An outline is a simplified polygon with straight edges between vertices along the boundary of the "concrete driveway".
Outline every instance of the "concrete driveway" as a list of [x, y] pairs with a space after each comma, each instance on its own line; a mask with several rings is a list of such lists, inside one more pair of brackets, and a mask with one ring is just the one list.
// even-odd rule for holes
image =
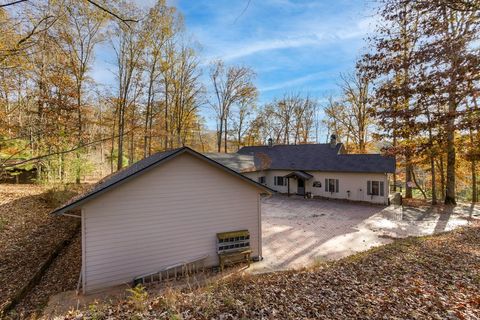
[[425, 235], [451, 230], [459, 226], [468, 224], [471, 218], [480, 217], [480, 207], [466, 206], [427, 208], [406, 208], [390, 206], [389, 207], [359, 203], [345, 202], [336, 200], [306, 199], [276, 195], [262, 201], [263, 256], [264, 260], [252, 265], [251, 272], [263, 272], [304, 267], [320, 260], [338, 259], [369, 248], [391, 242], [396, 238]]

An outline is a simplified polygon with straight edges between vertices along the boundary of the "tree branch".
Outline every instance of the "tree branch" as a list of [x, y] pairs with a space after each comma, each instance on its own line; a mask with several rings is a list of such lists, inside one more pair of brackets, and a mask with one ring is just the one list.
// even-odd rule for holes
[[236, 23], [241, 16], [245, 13], [249, 6], [250, 6], [251, 0], [248, 0], [247, 4], [246, 5], [242, 11], [236, 18], [234, 21], [234, 25]]
[[[138, 20], [132, 19], [126, 19], [121, 17], [117, 14], [110, 10], [97, 3], [96, 1], [92, 0], [84, 0], [91, 4], [110, 15], [116, 18], [130, 27], [128, 23], [129, 22], [138, 22]], [[2, 8], [18, 4], [24, 2], [29, 1], [27, 0], [19, 0], [15, 1], [3, 4], [0, 4], [0, 8]]]
[[88, 2], [101, 10], [114, 17], [118, 19], [129, 27], [131, 26], [127, 23], [130, 22], [138, 22], [138, 20], [132, 19], [125, 19], [121, 17], [115, 13], [108, 9], [104, 7], [92, 0], [85, 0]]
[[[113, 137], [109, 136], [109, 137], [94, 141], [76, 146], [70, 149], [38, 156], [28, 159], [19, 161], [15, 163], [10, 164], [6, 164], [6, 161], [0, 164], [0, 172], [8, 168], [12, 168], [29, 162], [41, 160], [41, 159], [56, 155], [65, 154], [75, 151], [82, 148], [100, 143], [106, 141], [118, 138], [121, 135], [117, 135]], [[124, 132], [122, 136], [127, 135], [139, 128], [138, 126], [126, 132]], [[11, 158], [7, 159], [8, 160]]]
[[2, 8], [17, 4], [19, 3], [29, 1], [27, 0], [16, 0], [18, 1], [14, 1], [9, 3], [4, 4], [0, 4], [0, 8]]

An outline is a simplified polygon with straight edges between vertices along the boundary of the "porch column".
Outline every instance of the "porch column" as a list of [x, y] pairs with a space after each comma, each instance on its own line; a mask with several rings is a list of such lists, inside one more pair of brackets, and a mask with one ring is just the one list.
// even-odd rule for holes
[[290, 196], [290, 179], [291, 178], [287, 177], [287, 191], [288, 189], [287, 194], [287, 196]]

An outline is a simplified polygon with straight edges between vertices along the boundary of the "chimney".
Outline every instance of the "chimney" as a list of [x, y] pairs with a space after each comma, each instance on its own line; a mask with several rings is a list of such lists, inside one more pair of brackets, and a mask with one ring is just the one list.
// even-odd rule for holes
[[337, 138], [335, 134], [332, 134], [330, 137], [330, 146], [331, 148], [335, 148], [337, 144]]
[[268, 140], [268, 145], [269, 147], [273, 147], [273, 140], [274, 139], [270, 138]]

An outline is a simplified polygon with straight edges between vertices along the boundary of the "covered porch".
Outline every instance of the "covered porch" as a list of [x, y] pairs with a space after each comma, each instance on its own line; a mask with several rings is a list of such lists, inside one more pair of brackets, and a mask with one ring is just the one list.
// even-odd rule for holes
[[306, 194], [306, 181], [307, 181], [313, 178], [314, 177], [310, 174], [306, 172], [302, 171], [294, 171], [284, 176], [287, 180], [287, 195], [289, 196], [291, 195], [290, 180], [291, 179], [293, 179], [297, 181], [297, 190], [293, 193], [298, 195], [305, 196]]

